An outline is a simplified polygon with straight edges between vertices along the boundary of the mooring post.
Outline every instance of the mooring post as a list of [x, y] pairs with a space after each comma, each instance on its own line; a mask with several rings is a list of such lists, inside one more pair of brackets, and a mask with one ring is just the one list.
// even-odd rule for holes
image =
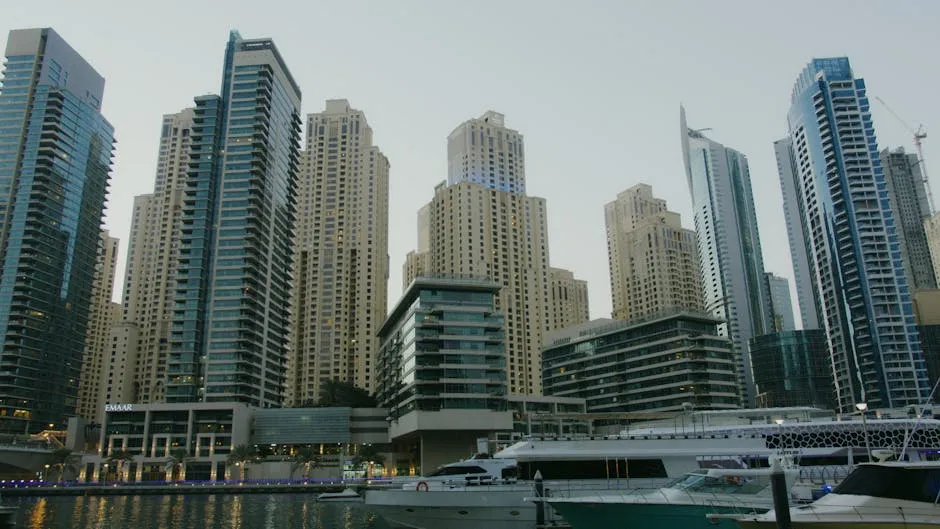
[[789, 493], [785, 474], [780, 459], [775, 457], [772, 462], [771, 483], [773, 502], [777, 529], [791, 529], [791, 521], [788, 497]]
[[536, 503], [537, 508], [536, 513], [536, 527], [539, 528], [543, 527], [545, 523], [545, 510], [543, 498], [544, 498], [544, 488], [543, 477], [539, 469], [534, 476], [535, 483]]

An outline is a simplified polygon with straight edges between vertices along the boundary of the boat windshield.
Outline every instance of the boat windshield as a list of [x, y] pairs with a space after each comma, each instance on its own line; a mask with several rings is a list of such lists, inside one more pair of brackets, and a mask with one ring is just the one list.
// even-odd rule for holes
[[754, 494], [766, 488], [766, 483], [749, 477], [733, 476], [710, 477], [704, 474], [691, 473], [672, 485], [672, 488], [684, 490], [691, 492], [700, 492], [730, 494]]
[[930, 503], [934, 503], [940, 493], [940, 468], [925, 468], [894, 466], [861, 465], [846, 477], [832, 492], [837, 494], [860, 495]]
[[483, 467], [467, 465], [465, 466], [447, 466], [438, 468], [436, 471], [428, 475], [429, 477], [463, 475], [480, 474], [486, 474], [487, 472]]

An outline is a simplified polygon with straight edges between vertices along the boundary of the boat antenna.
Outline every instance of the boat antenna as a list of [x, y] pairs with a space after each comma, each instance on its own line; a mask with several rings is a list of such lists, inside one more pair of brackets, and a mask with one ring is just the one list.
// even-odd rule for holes
[[907, 448], [922, 419], [924, 410], [927, 404], [933, 401], [933, 397], [935, 393], [940, 385], [940, 378], [938, 378], [925, 403], [918, 412], [916, 421], [910, 433], [905, 438], [904, 444], [900, 455], [899, 460], [903, 461], [906, 453]]

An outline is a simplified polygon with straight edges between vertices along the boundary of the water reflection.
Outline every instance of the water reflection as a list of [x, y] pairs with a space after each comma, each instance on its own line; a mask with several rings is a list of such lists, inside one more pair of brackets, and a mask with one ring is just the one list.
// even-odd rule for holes
[[243, 495], [197, 495], [78, 497], [25, 498], [18, 500], [19, 510], [17, 517], [17, 529], [70, 529], [74, 527], [93, 529], [187, 529], [193, 527], [213, 529], [387, 529], [386, 525], [362, 504], [317, 504], [313, 494], [247, 494]]
[[41, 529], [45, 527], [48, 506], [48, 502], [45, 498], [41, 498], [35, 505], [29, 517], [29, 523], [28, 527], [31, 529]]

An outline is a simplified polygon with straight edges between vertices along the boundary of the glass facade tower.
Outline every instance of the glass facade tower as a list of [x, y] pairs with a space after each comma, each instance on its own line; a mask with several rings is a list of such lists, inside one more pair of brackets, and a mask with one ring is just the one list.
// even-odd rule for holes
[[743, 154], [705, 137], [702, 133], [687, 126], [684, 108], [680, 108], [680, 124], [683, 155], [688, 183], [692, 198], [706, 311], [725, 322], [719, 325], [719, 333], [731, 339], [738, 359], [743, 405], [754, 406], [755, 394], [751, 362], [748, 352], [748, 339], [769, 332], [773, 328], [768, 303], [761, 246], [747, 160]]
[[3, 268], [0, 277], [0, 333], [4, 337], [0, 363], [0, 431], [21, 433], [64, 427], [66, 418], [75, 414], [84, 343], [89, 318], [103, 209], [108, 190], [114, 141], [112, 127], [101, 115], [104, 79], [51, 28], [10, 31], [6, 49], [6, 61], [0, 93], [0, 253]]
[[473, 410], [500, 412], [507, 410], [507, 380], [505, 346], [505, 324], [503, 316], [494, 310], [495, 295], [501, 287], [496, 283], [485, 280], [419, 277], [408, 288], [378, 333], [381, 344], [378, 361], [376, 395], [380, 406], [389, 409], [389, 415], [394, 421], [411, 412], [440, 412], [463, 413], [466, 420], [472, 420], [466, 412]]
[[892, 212], [878, 149], [864, 80], [854, 77], [848, 58], [813, 59], [797, 78], [792, 94], [788, 125], [795, 163], [795, 187], [801, 206], [802, 231], [806, 234], [808, 266], [822, 326], [826, 334], [837, 405], [844, 411], [854, 411], [856, 403], [866, 402], [870, 408], [915, 405], [922, 403], [928, 393], [926, 370], [898, 240], [898, 229]]
[[166, 401], [238, 401], [262, 407], [281, 406], [284, 397], [289, 336], [292, 242], [294, 233], [301, 130], [300, 107], [301, 93], [271, 39], [246, 40], [233, 31], [226, 50], [221, 95], [196, 97], [184, 200], [180, 254], [167, 374]]

